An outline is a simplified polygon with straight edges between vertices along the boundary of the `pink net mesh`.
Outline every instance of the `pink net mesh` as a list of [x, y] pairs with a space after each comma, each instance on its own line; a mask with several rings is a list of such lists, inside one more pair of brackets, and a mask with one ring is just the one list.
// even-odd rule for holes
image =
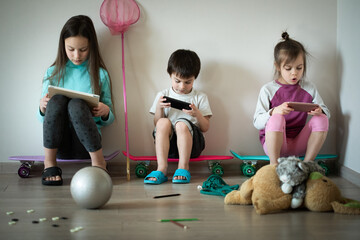
[[134, 0], [104, 0], [101, 6], [100, 11], [100, 17], [103, 22], [110, 30], [113, 35], [123, 33], [127, 30], [129, 26], [137, 22], [140, 16], [140, 10], [137, 4]]

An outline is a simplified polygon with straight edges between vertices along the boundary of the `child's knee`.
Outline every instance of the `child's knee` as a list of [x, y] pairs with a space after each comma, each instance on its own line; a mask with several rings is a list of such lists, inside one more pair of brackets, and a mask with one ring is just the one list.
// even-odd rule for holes
[[266, 125], [266, 129], [265, 130], [266, 132], [270, 131], [283, 132], [285, 128], [286, 121], [284, 116], [280, 114], [275, 114], [271, 116]]
[[172, 125], [171, 121], [167, 118], [161, 118], [157, 121], [156, 126], [157, 133], [159, 131], [169, 130], [168, 131], [172, 129]]
[[47, 107], [47, 108], [52, 110], [55, 111], [61, 111], [66, 110], [67, 102], [68, 102], [68, 98], [62, 95], [54, 95], [49, 101]]
[[92, 119], [92, 115], [89, 107], [85, 101], [80, 99], [71, 99], [68, 104], [67, 108], [68, 114], [69, 112], [69, 117], [73, 123], [79, 120], [81, 120], [81, 122], [85, 124], [84, 120], [85, 121], [93, 120]]
[[314, 131], [318, 131], [316, 132], [323, 131], [328, 131], [329, 125], [329, 120], [325, 114], [320, 114], [322, 115], [318, 115], [312, 116], [312, 117], [309, 121], [309, 125], [313, 132]]
[[71, 99], [68, 104], [67, 108], [70, 116], [75, 119], [77, 118], [81, 118], [84, 116], [91, 116], [90, 109], [85, 101], [80, 99]]
[[176, 123], [175, 127], [176, 133], [177, 135], [182, 134], [191, 134], [189, 129], [186, 123], [181, 121], [180, 121]]
[[88, 105], [87, 104], [84, 100], [78, 99], [71, 99], [68, 104], [68, 110], [71, 111], [80, 111], [84, 109], [88, 109]]

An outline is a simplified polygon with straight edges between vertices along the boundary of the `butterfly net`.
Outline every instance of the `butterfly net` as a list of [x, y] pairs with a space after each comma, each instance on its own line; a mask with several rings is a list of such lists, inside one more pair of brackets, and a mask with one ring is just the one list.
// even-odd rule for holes
[[137, 22], [140, 16], [140, 10], [137, 4], [134, 0], [104, 0], [101, 6], [100, 11], [100, 17], [103, 22], [110, 30], [113, 35], [123, 33], [127, 30], [129, 26]]

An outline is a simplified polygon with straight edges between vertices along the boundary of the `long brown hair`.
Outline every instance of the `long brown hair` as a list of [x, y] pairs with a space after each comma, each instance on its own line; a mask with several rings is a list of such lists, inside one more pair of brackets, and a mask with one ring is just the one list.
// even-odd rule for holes
[[[101, 88], [99, 79], [100, 77], [99, 72], [101, 67], [102, 68], [107, 71], [107, 69], [100, 54], [98, 42], [96, 32], [92, 20], [87, 16], [82, 15], [78, 15], [70, 18], [64, 25], [60, 34], [57, 56], [55, 62], [50, 66], [54, 66], [54, 70], [51, 75], [48, 79], [51, 83], [58, 86], [65, 73], [65, 66], [68, 60], [65, 49], [65, 39], [70, 37], [81, 36], [87, 38], [89, 42], [89, 46], [88, 65], [89, 71], [91, 78], [91, 85], [93, 93], [100, 95]], [[110, 90], [111, 88], [111, 80], [110, 82]], [[110, 81], [110, 74], [109, 79]]]

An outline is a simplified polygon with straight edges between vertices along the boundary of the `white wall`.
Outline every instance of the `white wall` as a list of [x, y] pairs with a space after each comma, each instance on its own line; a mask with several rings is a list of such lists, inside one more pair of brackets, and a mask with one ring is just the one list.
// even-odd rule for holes
[[[283, 30], [287, 30], [292, 37], [302, 42], [311, 54], [307, 78], [316, 84], [324, 100], [332, 112], [329, 135], [322, 152], [336, 153], [336, 106], [339, 94], [337, 80], [336, 48], [337, 34], [337, 0], [289, 0], [285, 1], [277, 0], [223, 0], [180, 0], [140, 0], [141, 19], [125, 33], [125, 50], [130, 142], [130, 152], [135, 155], [154, 154], [153, 141], [151, 135], [153, 127], [152, 117], [148, 112], [157, 91], [170, 86], [170, 81], [166, 72], [167, 60], [171, 53], [178, 48], [192, 49], [197, 52], [202, 61], [202, 70], [194, 86], [208, 94], [214, 115], [211, 121], [211, 128], [206, 134], [207, 145], [204, 154], [229, 154], [230, 149], [247, 154], [264, 154], [258, 139], [258, 131], [252, 126], [252, 119], [260, 87], [271, 80], [273, 75], [273, 48], [279, 40]], [[121, 40], [119, 36], [112, 36], [100, 19], [99, 12], [102, 1], [88, 0], [31, 0], [1, 0], [0, 5], [0, 75], [0, 96], [2, 104], [0, 161], [6, 161], [9, 155], [19, 155], [42, 154], [42, 126], [36, 118], [41, 89], [41, 82], [46, 69], [55, 59], [57, 49], [59, 33], [66, 20], [73, 15], [82, 14], [90, 16], [93, 20], [97, 31], [102, 53], [113, 80], [113, 92], [115, 96], [117, 121], [112, 125], [103, 129], [104, 147], [106, 152], [116, 149], [125, 149], [121, 61]]]
[[338, 4], [338, 67], [339, 83], [338, 87], [339, 91], [338, 120], [337, 122], [338, 132], [337, 148], [340, 153], [342, 164], [346, 167], [360, 173], [359, 148], [359, 142], [360, 130], [359, 126], [360, 118], [360, 111], [358, 107], [360, 102], [359, 85], [360, 70], [359, 65], [360, 43], [360, 31], [359, 27], [360, 23], [360, 17], [359, 13], [360, 9], [360, 1], [354, 0], [340, 0]]

